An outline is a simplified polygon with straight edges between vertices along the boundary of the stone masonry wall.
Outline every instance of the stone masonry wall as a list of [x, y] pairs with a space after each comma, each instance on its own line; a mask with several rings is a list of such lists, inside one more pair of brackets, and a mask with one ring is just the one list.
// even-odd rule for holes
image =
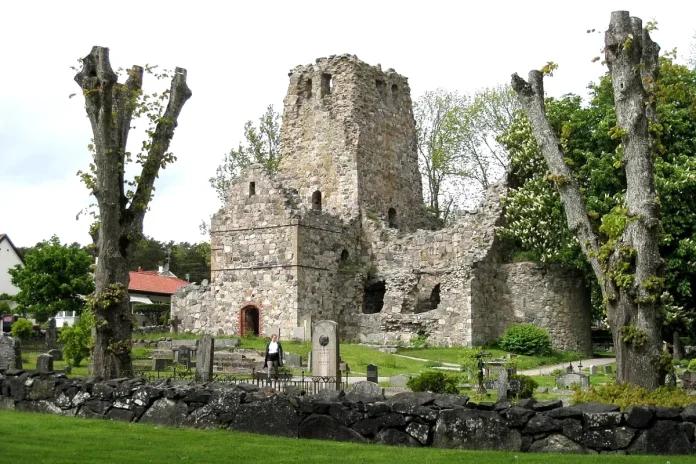
[[695, 453], [696, 403], [684, 408], [670, 408], [633, 406], [622, 412], [614, 405], [591, 403], [563, 407], [560, 400], [540, 402], [525, 399], [516, 404], [507, 401], [498, 403], [472, 403], [467, 396], [426, 393], [400, 393], [386, 400], [379, 386], [368, 381], [351, 386], [346, 392], [322, 390], [318, 395], [304, 395], [300, 392], [275, 394], [272, 389], [260, 389], [253, 385], [195, 384], [165, 380], [150, 384], [139, 378], [105, 381], [70, 379], [61, 376], [13, 371], [0, 374], [0, 408], [81, 417], [145, 423], [161, 426], [217, 429], [221, 428], [268, 435], [414, 447], [456, 448], [460, 449], [592, 454], [600, 453], [685, 455]]
[[286, 98], [281, 133], [283, 144], [280, 171], [288, 178], [288, 185], [297, 189], [303, 202], [309, 204], [314, 191], [321, 191], [324, 210], [347, 221], [369, 213], [387, 216], [389, 208], [395, 208], [400, 227], [411, 230], [422, 214], [422, 188], [415, 142], [414, 119], [407, 79], [391, 69], [383, 72], [379, 66], [371, 66], [352, 55], [341, 55], [317, 59], [315, 64], [297, 67], [290, 71], [290, 84]]

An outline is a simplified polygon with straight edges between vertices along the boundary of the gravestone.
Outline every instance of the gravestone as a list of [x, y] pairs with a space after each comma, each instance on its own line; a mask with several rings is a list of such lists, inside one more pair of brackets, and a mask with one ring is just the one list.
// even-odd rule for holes
[[52, 356], [46, 353], [40, 354], [37, 358], [37, 364], [36, 369], [38, 372], [45, 373], [53, 372], [53, 361], [54, 361]]
[[324, 320], [316, 323], [313, 328], [312, 345], [312, 363], [311, 367], [312, 375], [315, 376], [335, 378], [337, 388], [339, 388], [341, 379], [339, 368], [340, 350], [338, 325], [335, 321]]
[[610, 365], [606, 365], [602, 367], [604, 368], [603, 369], [605, 374], [612, 374], [612, 366]]
[[590, 365], [590, 374], [592, 375], [596, 375], [598, 372], [598, 367], [596, 365], [592, 365], [591, 367]]
[[208, 382], [212, 380], [213, 364], [214, 344], [215, 342], [213, 336], [205, 334], [201, 338], [198, 346], [196, 366], [196, 378], [203, 382]]
[[368, 364], [367, 367], [367, 373], [366, 380], [369, 382], [379, 383], [378, 376], [378, 366], [373, 364]]
[[63, 354], [61, 350], [56, 348], [57, 349], [52, 349], [47, 352], [47, 354], [51, 355], [55, 361], [59, 361], [63, 360]]
[[556, 380], [557, 387], [563, 389], [569, 389], [576, 385], [583, 390], [589, 389], [589, 378], [587, 375], [579, 373], [567, 373], [557, 377]]
[[57, 331], [55, 318], [51, 318], [48, 322], [48, 327], [46, 331], [45, 342], [45, 347], [47, 351], [57, 348]]
[[405, 374], [398, 374], [400, 375], [395, 375], [390, 377], [390, 383], [391, 387], [402, 387], [402, 388], [407, 386], [407, 382], [410, 380], [410, 376]]
[[497, 384], [498, 401], [505, 400], [508, 398], [508, 389], [509, 387], [508, 382], [509, 378], [507, 369], [500, 369], [498, 375], [498, 386]]
[[21, 344], [19, 340], [5, 335], [0, 337], [0, 369], [4, 370], [11, 369], [22, 369]]
[[306, 340], [305, 335], [305, 331], [304, 327], [294, 327], [293, 330], [292, 335], [292, 339], [297, 340], [304, 341]]
[[187, 369], [190, 368], [191, 362], [191, 350], [187, 345], [183, 345], [178, 348], [177, 352], [178, 354], [177, 358], [177, 362], [184, 365]]
[[302, 367], [302, 359], [300, 355], [292, 353], [284, 353], [284, 365], [291, 367], [299, 368]]

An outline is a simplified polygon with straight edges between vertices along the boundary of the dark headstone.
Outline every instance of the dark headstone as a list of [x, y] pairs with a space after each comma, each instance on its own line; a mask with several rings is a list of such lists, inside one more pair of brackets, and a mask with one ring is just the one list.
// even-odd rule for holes
[[291, 353], [285, 353], [284, 356], [284, 365], [291, 367], [299, 368], [302, 367], [302, 358], [300, 355]]
[[368, 364], [367, 367], [367, 381], [376, 383], [377, 384], [379, 383], [378, 376], [378, 366], [373, 364]]
[[178, 347], [178, 355], [177, 362], [183, 365], [190, 369], [191, 361], [191, 351], [189, 347], [184, 345]]

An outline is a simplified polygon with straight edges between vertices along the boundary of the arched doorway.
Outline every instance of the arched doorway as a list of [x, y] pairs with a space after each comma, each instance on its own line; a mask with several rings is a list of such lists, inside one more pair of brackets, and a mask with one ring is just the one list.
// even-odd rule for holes
[[247, 306], [241, 309], [240, 320], [240, 335], [253, 334], [258, 336], [260, 332], [260, 314], [259, 309], [255, 306]]

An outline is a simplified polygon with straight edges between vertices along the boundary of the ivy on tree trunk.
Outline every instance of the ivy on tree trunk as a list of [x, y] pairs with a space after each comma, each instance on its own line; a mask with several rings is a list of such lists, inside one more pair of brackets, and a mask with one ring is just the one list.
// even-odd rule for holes
[[664, 382], [665, 364], [662, 350], [660, 296], [663, 284], [663, 266], [658, 249], [659, 241], [660, 213], [654, 181], [653, 162], [653, 144], [650, 134], [650, 125], [655, 123], [655, 105], [654, 88], [658, 70], [657, 63], [659, 47], [650, 37], [639, 18], [631, 17], [627, 11], [612, 12], [609, 28], [605, 35], [605, 55], [613, 85], [618, 130], [615, 136], [621, 138], [627, 187], [624, 207], [612, 212], [601, 235], [592, 229], [583, 197], [545, 112], [543, 81], [543, 72], [532, 70], [526, 82], [515, 73], [512, 77], [512, 86], [518, 95], [535, 137], [549, 168], [549, 179], [554, 181], [560, 194], [570, 230], [574, 233], [601, 286], [615, 345], [617, 360], [617, 380], [652, 389]]
[[[140, 162], [142, 170], [134, 182], [125, 181], [125, 167], [130, 158], [126, 150], [127, 140], [134, 114], [148, 113], [148, 106], [142, 99], [143, 67], [135, 66], [128, 70], [128, 78], [124, 84], [118, 83], [118, 77], [111, 67], [108, 48], [95, 46], [82, 61], [82, 69], [74, 78], [84, 94], [86, 111], [93, 131], [93, 163], [90, 174], [82, 174], [82, 178], [96, 199], [98, 210], [98, 222], [90, 229], [98, 259], [95, 274], [95, 291], [92, 307], [96, 322], [96, 337], [93, 358], [95, 375], [108, 379], [132, 374], [131, 347], [132, 321], [128, 294], [130, 253], [142, 234], [143, 222], [160, 168], [173, 160], [172, 155], [167, 152], [182, 108], [192, 94], [186, 83], [186, 69], [176, 68], [171, 80], [166, 109], [163, 113], [151, 112], [153, 125]], [[134, 191], [126, 191], [129, 185], [133, 187]]]

